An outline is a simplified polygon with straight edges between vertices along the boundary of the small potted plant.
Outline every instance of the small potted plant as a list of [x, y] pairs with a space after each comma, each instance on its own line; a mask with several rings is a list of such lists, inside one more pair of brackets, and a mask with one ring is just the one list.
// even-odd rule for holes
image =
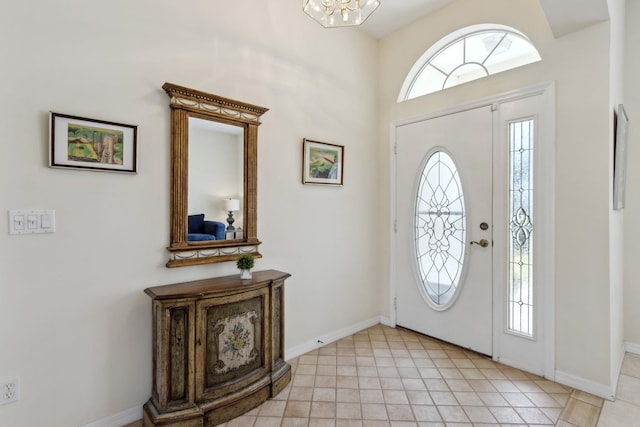
[[254, 256], [251, 254], [242, 254], [237, 260], [237, 268], [241, 270], [241, 274], [240, 279], [251, 279], [252, 277], [251, 269], [254, 267]]

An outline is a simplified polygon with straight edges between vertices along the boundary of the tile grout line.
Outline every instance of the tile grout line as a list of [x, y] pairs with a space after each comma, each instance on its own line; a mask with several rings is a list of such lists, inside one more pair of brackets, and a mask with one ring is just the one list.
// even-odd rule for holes
[[[330, 426], [337, 427], [371, 425], [389, 426], [398, 422], [414, 422], [461, 423], [469, 426], [487, 423], [529, 425], [536, 420], [545, 425], [576, 426], [571, 422], [585, 414], [571, 411], [586, 408], [590, 426], [596, 426], [603, 407], [602, 399], [496, 362], [487, 357], [405, 329], [377, 325], [289, 360], [292, 368], [292, 380], [281, 393], [241, 416], [220, 426], [227, 427], [299, 426], [306, 419], [306, 425]], [[366, 414], [367, 405], [381, 405], [384, 409], [374, 414]], [[429, 407], [430, 415], [418, 411]], [[417, 419], [431, 417], [434, 412], [439, 419]], [[142, 424], [134, 423], [127, 427], [138, 427]], [[591, 402], [600, 402], [598, 407]]]
[[[468, 410], [464, 410], [464, 405], [460, 402], [458, 397], [457, 396], [456, 398], [454, 393], [453, 395], [456, 400], [456, 401], [468, 417]], [[437, 405], [437, 404], [433, 406], [435, 406], [440, 414], [442, 415], [441, 411], [440, 406], [446, 406], [444, 405]], [[414, 420], [415, 418], [415, 410], [414, 405], [410, 405], [411, 409], [414, 414]], [[520, 390], [520, 393], [524, 394], [526, 397], [526, 391], [524, 390]], [[444, 378], [445, 382], [449, 378]], [[537, 405], [534, 404], [535, 407], [538, 408]], [[474, 392], [477, 396], [477, 392], [474, 391]], [[482, 407], [487, 408], [487, 405]], [[464, 355], [468, 356], [468, 353]], [[449, 392], [451, 393], [451, 389]], [[543, 414], [545, 413], [541, 411]], [[549, 395], [548, 393], [545, 394]], [[387, 341], [390, 342], [392, 341]], [[440, 368], [443, 369], [445, 368]]]

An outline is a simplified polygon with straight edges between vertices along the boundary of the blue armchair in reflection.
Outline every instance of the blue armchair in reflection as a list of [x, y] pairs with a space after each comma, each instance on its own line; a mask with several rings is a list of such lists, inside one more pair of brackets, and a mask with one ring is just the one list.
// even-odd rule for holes
[[200, 241], [223, 240], [225, 239], [225, 224], [221, 222], [215, 221], [204, 220], [204, 214], [188, 215], [188, 232], [187, 239], [189, 242]]

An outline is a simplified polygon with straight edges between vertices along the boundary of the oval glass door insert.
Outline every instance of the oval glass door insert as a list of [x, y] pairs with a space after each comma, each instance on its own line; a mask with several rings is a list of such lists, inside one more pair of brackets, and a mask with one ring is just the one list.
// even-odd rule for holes
[[416, 199], [415, 220], [415, 245], [417, 265], [424, 292], [433, 304], [443, 310], [452, 304], [461, 281], [465, 255], [466, 227], [465, 205], [462, 187], [458, 171], [451, 156], [443, 151], [435, 151], [429, 157], [421, 173]]

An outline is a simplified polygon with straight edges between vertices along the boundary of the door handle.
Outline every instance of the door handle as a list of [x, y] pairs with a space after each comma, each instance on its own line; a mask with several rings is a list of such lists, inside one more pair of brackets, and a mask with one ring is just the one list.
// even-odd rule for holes
[[476, 244], [484, 248], [489, 246], [489, 241], [486, 239], [482, 239], [479, 241], [471, 241], [470, 243], [471, 245]]

